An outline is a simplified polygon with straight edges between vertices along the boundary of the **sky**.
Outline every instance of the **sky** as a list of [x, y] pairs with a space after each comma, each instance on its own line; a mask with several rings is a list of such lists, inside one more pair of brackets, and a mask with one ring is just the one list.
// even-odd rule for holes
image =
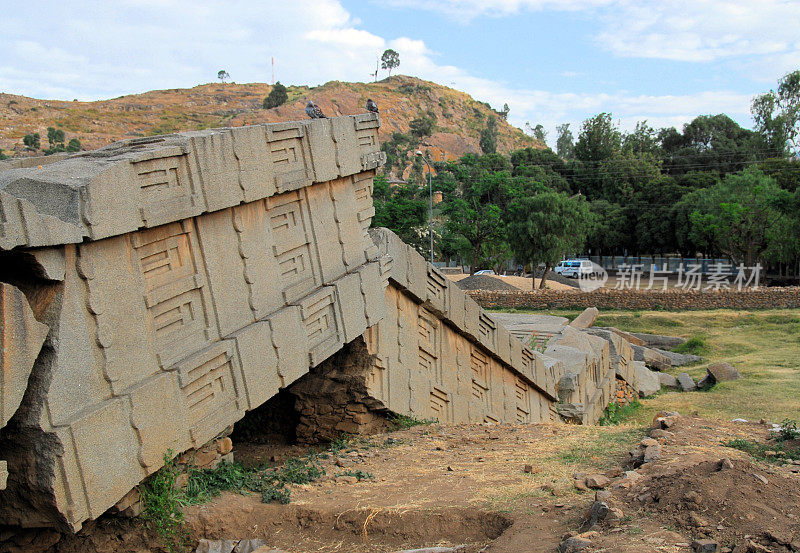
[[286, 84], [318, 85], [331, 80], [369, 81], [379, 55], [389, 47], [400, 53], [400, 72], [462, 90], [500, 110], [505, 102], [510, 106], [509, 121], [516, 126], [544, 124], [550, 144], [555, 142], [556, 125], [569, 122], [576, 137], [583, 119], [608, 111], [625, 131], [644, 119], [653, 127], [681, 126], [698, 115], [726, 113], [743, 126], [753, 128], [749, 108], [752, 97], [775, 87], [781, 75], [800, 68], [800, 0], [296, 0], [286, 1], [202, 0], [0, 1], [0, 92], [50, 99], [104, 99], [156, 89], [181, 88], [214, 81], [219, 70], [224, 68], [235, 82], [271, 82], [271, 58], [275, 63], [275, 78]]

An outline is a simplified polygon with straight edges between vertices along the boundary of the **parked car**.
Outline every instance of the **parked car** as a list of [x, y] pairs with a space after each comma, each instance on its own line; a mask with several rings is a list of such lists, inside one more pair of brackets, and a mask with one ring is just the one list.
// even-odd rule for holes
[[475, 272], [475, 275], [493, 275], [497, 274], [491, 269], [488, 269], [486, 270], [480, 270]]
[[592, 275], [595, 271], [592, 261], [587, 260], [572, 259], [559, 262], [554, 269], [555, 273], [566, 277], [577, 278], [582, 275]]

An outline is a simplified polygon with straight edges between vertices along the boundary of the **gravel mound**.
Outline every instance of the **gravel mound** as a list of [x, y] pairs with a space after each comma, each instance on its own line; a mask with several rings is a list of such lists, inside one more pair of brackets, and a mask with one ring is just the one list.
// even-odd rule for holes
[[[547, 280], [556, 282], [567, 285], [574, 288], [579, 288], [578, 279], [574, 279], [565, 277], [557, 274], [552, 270], [548, 272]], [[544, 272], [544, 268], [537, 268], [535, 272], [535, 278], [540, 279]]]
[[463, 290], [506, 290], [519, 291], [519, 288], [505, 282], [501, 279], [488, 275], [472, 275], [456, 282], [456, 285]]

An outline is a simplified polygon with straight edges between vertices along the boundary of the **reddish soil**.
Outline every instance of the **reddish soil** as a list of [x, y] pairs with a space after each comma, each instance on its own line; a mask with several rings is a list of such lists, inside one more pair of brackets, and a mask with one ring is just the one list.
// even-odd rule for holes
[[[374, 437], [322, 462], [327, 475], [315, 483], [293, 486], [290, 505], [262, 504], [258, 496], [227, 493], [204, 505], [185, 509], [190, 548], [200, 539], [233, 539], [260, 538], [291, 553], [389, 552], [418, 547], [466, 545], [467, 553], [554, 552], [565, 536], [586, 530], [584, 523], [595, 492], [578, 492], [572, 485], [573, 472], [619, 471], [626, 453], [643, 435], [632, 430], [587, 428], [565, 425], [440, 426], [431, 425]], [[612, 477], [608, 505], [622, 511], [616, 522], [605, 521], [583, 535], [593, 542], [587, 552], [689, 552], [692, 539], [707, 537], [720, 541], [721, 551], [784, 552], [800, 550], [800, 473], [800, 466], [763, 464], [721, 442], [736, 437], [765, 441], [768, 431], [763, 425], [728, 423], [683, 416], [661, 447], [661, 459], [636, 470], [637, 478]], [[53, 553], [140, 553], [165, 550], [157, 537], [138, 521], [107, 516], [87, 525], [78, 535], [65, 538], [54, 546], [46, 534], [33, 537], [15, 551], [49, 551]], [[238, 445], [240, 460], [250, 463], [284, 459], [301, 451], [296, 446]], [[359, 470], [375, 478], [350, 483], [336, 474]], [[730, 459], [733, 465], [719, 470], [721, 458]], [[626, 440], [603, 441], [611, 433]], [[531, 474], [522, 470], [530, 463]]]

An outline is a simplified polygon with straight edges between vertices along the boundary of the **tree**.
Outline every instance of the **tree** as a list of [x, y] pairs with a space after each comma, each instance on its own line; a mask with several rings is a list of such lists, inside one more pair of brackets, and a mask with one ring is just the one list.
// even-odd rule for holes
[[498, 134], [497, 127], [497, 123], [494, 117], [489, 113], [486, 120], [486, 127], [480, 132], [479, 145], [484, 154], [492, 154], [497, 152], [497, 140]]
[[[698, 208], [690, 215], [693, 236], [696, 241], [707, 243], [717, 251], [747, 266], [753, 266], [763, 258], [763, 254], [770, 246], [770, 230], [780, 223], [784, 215], [777, 206], [790, 202], [791, 197], [790, 193], [780, 189], [775, 180], [756, 169], [751, 168], [739, 173], [727, 175], [720, 183], [704, 191], [698, 198]], [[787, 238], [771, 236], [773, 240]]]
[[673, 206], [682, 198], [687, 191], [676, 183], [675, 179], [665, 174], [652, 179], [640, 190], [634, 196], [632, 206], [637, 214], [637, 218], [635, 230], [636, 244], [638, 251], [642, 251], [662, 254], [677, 250], [675, 219], [672, 210]]
[[507, 103], [504, 103], [502, 111], [500, 113], [504, 120], [507, 119], [508, 115], [510, 111], [510, 108]]
[[786, 75], [779, 80], [777, 91], [773, 90], [754, 98], [750, 108], [755, 122], [756, 131], [761, 134], [768, 148], [772, 151], [772, 155], [784, 156], [786, 152], [786, 141], [795, 139], [800, 131], [800, 69]]
[[568, 123], [556, 126], [557, 133], [556, 152], [562, 159], [570, 160], [574, 158], [574, 142], [573, 135], [569, 128], [570, 124]]
[[463, 156], [457, 163], [448, 163], [441, 167], [438, 173], [435, 185], [446, 194], [442, 205], [442, 213], [447, 217], [445, 228], [447, 232], [462, 239], [463, 250], [459, 253], [470, 262], [470, 271], [472, 275], [483, 262], [498, 263], [498, 251], [503, 250], [505, 237], [503, 214], [504, 208], [507, 203], [507, 193], [511, 179], [508, 163], [501, 155], [489, 155], [481, 157], [473, 155]]
[[63, 130], [52, 127], [47, 127], [47, 134], [48, 142], [51, 148], [62, 146], [63, 147], [65, 139], [65, 134]]
[[427, 249], [428, 239], [428, 206], [427, 191], [415, 185], [404, 184], [394, 187], [389, 186], [385, 176], [379, 175], [374, 178], [373, 200], [375, 212], [372, 222], [372, 227], [386, 227], [393, 231], [405, 242], [410, 244], [422, 252]]
[[398, 52], [392, 49], [388, 49], [383, 52], [381, 59], [381, 65], [382, 69], [388, 69], [389, 73], [390, 77], [392, 69], [398, 67], [400, 64], [400, 58]]
[[542, 124], [537, 124], [533, 129], [533, 135], [535, 139], [543, 144], [546, 144], [547, 131], [545, 131]]
[[230, 77], [229, 73], [226, 70], [222, 69], [224, 70], [219, 70], [217, 74], [217, 78], [224, 84], [226, 79], [229, 79]]
[[288, 99], [287, 88], [278, 81], [275, 84], [270, 91], [268, 95], [264, 100], [262, 105], [264, 109], [270, 109], [278, 107], [284, 104]]
[[620, 151], [622, 136], [617, 126], [612, 123], [612, 114], [604, 112], [584, 121], [574, 151], [575, 156], [578, 160], [588, 163], [596, 163], [609, 158]]
[[592, 214], [591, 225], [587, 232], [587, 245], [598, 255], [601, 266], [603, 259], [603, 252], [615, 253], [618, 249], [624, 246], [629, 235], [628, 229], [630, 225], [624, 209], [620, 205], [601, 199], [590, 202], [589, 208]]
[[638, 121], [633, 132], [624, 134], [622, 141], [622, 150], [625, 154], [636, 155], [648, 154], [654, 156], [659, 155], [659, 149], [658, 134], [653, 128], [649, 126], [646, 121]]
[[545, 288], [547, 272], [566, 254], [582, 248], [586, 239], [587, 232], [591, 225], [591, 215], [586, 202], [581, 198], [573, 198], [563, 193], [551, 191], [543, 191], [534, 195], [515, 199], [509, 206], [508, 215], [507, 238], [517, 262], [530, 264], [532, 269], [532, 289], [535, 285], [534, 276], [536, 266], [540, 263], [545, 263], [545, 271], [540, 283], [540, 289]]
[[40, 137], [39, 133], [32, 133], [30, 134], [26, 134], [23, 138], [23, 144], [30, 150], [38, 150], [40, 147]]

